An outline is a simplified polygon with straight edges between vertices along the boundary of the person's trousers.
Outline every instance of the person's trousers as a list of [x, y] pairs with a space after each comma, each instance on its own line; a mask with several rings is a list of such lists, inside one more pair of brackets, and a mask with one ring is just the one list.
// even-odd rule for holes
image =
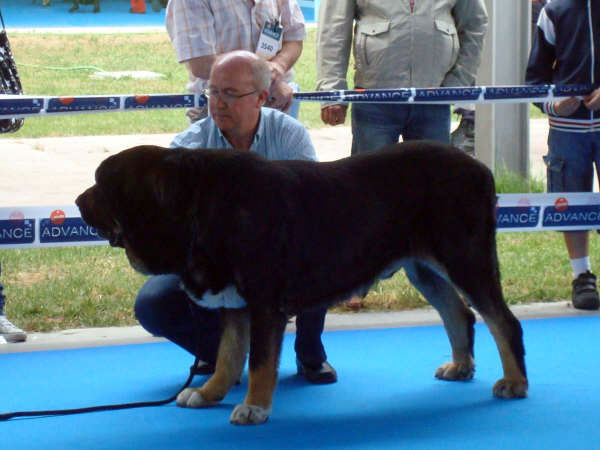
[[[192, 302], [180, 285], [180, 278], [175, 275], [157, 275], [149, 278], [139, 291], [135, 304], [135, 314], [141, 325], [152, 334], [166, 338], [208, 363], [215, 364], [221, 332], [220, 311], [203, 308]], [[297, 356], [305, 365], [317, 366], [327, 359], [321, 340], [327, 308], [320, 308], [316, 310], [303, 313], [297, 316], [296, 321], [297, 331], [295, 345]]]
[[355, 103], [352, 107], [351, 114], [352, 132], [353, 136], [351, 153], [354, 154], [373, 152], [387, 145], [399, 142], [400, 135], [405, 140], [416, 140], [429, 139], [446, 143], [450, 143], [450, 128], [451, 118], [449, 105], [401, 105], [397, 104]]

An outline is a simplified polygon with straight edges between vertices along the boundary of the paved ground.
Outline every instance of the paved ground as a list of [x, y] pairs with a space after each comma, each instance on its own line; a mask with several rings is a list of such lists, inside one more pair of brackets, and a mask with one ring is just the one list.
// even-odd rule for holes
[[[145, 144], [168, 145], [172, 139], [173, 134], [153, 135], [97, 136], [58, 138], [18, 139], [0, 138], [0, 160], [4, 162], [0, 167], [0, 206], [68, 205], [73, 203], [77, 195], [92, 184], [95, 169], [102, 160], [111, 155], [131, 146]], [[323, 161], [349, 156], [351, 140], [350, 127], [329, 127], [309, 131], [319, 157]], [[546, 151], [547, 121], [543, 119], [531, 120], [530, 133], [530, 158], [533, 175], [544, 173], [542, 158]]]
[[[158, 342], [165, 340], [151, 336], [140, 325], [131, 327], [116, 327], [73, 329], [49, 333], [30, 333], [26, 343], [0, 345], [0, 353], [9, 353], [74, 348]], [[326, 320], [326, 330], [362, 329], [385, 328], [411, 326], [436, 325], [441, 323], [438, 313], [430, 307], [409, 311], [336, 314], [328, 314]], [[551, 303], [536, 303], [524, 305], [517, 305], [510, 308], [519, 319], [540, 319], [569, 316], [600, 315], [600, 312], [587, 312], [574, 309], [569, 302], [565, 301]], [[286, 332], [295, 332], [295, 327], [292, 322], [287, 328]]]

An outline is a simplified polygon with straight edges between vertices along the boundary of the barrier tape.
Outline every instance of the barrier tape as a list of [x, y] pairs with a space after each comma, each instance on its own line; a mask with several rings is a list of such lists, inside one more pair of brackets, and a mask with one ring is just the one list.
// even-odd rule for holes
[[[301, 101], [349, 103], [431, 104], [498, 103], [523, 103], [552, 101], [563, 98], [586, 95], [592, 91], [592, 85], [586, 84], [571, 85], [499, 86], [488, 87], [484, 86], [436, 88], [420, 88], [336, 90], [332, 91], [304, 92], [295, 93], [294, 98]], [[94, 113], [128, 111], [146, 109], [185, 108], [206, 106], [207, 98], [202, 94], [148, 94], [144, 95], [57, 96], [5, 95], [0, 95], [0, 118], [20, 118], [36, 116], [49, 116], [78, 113]]]
[[[584, 193], [518, 194], [499, 194], [496, 212], [497, 232], [554, 231], [566, 231], [600, 229], [600, 193]], [[78, 208], [74, 205], [57, 206], [5, 207], [0, 208], [0, 249], [57, 247], [61, 246], [106, 245], [107, 241], [99, 236], [96, 229], [86, 224], [81, 218]]]

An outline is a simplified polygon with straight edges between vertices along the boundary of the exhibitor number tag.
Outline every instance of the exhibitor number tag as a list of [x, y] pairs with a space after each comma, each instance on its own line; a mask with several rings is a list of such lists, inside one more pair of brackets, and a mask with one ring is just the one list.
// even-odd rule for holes
[[272, 58], [277, 54], [281, 47], [282, 37], [282, 28], [277, 20], [273, 21], [266, 21], [264, 25], [257, 45], [256, 54], [268, 60]]

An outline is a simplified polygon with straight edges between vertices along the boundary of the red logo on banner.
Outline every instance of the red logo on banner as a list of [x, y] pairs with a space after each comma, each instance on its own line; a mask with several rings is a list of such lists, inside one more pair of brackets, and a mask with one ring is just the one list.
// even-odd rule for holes
[[531, 206], [531, 203], [529, 199], [525, 198], [520, 198], [517, 204], [520, 207], [527, 207]]
[[25, 219], [24, 215], [21, 211], [17, 210], [16, 211], [12, 211], [9, 216], [9, 220], [14, 221], [21, 221]]
[[61, 104], [64, 105], [69, 105], [73, 102], [74, 98], [72, 97], [59, 97], [58, 99]]
[[564, 197], [559, 197], [555, 202], [555, 209], [558, 211], [563, 211], [567, 209], [568, 207], [568, 202], [566, 198]]
[[150, 96], [148, 95], [135, 95], [134, 97], [136, 102], [142, 104], [146, 103], [149, 100]]
[[66, 217], [64, 211], [60, 210], [54, 210], [50, 215], [50, 220], [52, 223], [56, 225], [60, 225], [65, 221]]

